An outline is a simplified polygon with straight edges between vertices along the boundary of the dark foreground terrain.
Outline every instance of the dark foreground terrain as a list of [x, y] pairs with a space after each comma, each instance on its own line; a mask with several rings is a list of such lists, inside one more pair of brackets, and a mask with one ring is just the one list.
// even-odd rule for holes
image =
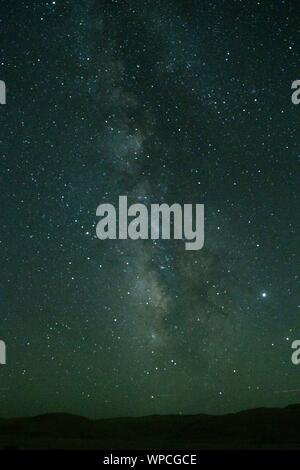
[[274, 409], [262, 408], [220, 416], [201, 415], [181, 416], [154, 416], [135, 418], [127, 418], [105, 419], [93, 421], [83, 417], [66, 414], [49, 414], [28, 418], [0, 419], [0, 448], [5, 449], [151, 449], [259, 449], [300, 449], [300, 405], [294, 405], [281, 409]]

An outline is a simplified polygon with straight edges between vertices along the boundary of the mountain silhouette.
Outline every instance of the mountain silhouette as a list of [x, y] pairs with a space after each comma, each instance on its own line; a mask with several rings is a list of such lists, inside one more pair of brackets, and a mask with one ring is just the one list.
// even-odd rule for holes
[[80, 416], [62, 413], [47, 414], [26, 418], [0, 419], [0, 448], [39, 449], [156, 449], [263, 449], [271, 448], [290, 449], [300, 449], [300, 405], [291, 405], [285, 408], [260, 408], [223, 415], [161, 415], [93, 420]]

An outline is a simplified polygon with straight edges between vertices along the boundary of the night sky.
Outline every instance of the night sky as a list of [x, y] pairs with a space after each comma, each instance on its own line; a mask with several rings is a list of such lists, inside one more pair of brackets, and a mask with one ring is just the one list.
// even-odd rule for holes
[[[76, 413], [95, 418], [115, 416], [159, 414], [221, 413], [261, 406], [282, 406], [300, 401], [300, 368], [291, 363], [292, 341], [299, 338], [299, 214], [300, 108], [291, 102], [291, 83], [300, 78], [299, 9], [298, 1], [172, 0], [27, 1], [1, 2], [0, 78], [7, 83], [7, 104], [0, 106], [1, 134], [0, 173], [1, 224], [0, 229], [0, 337], [7, 345], [7, 364], [0, 366], [0, 416], [19, 416], [58, 411]], [[205, 247], [200, 251], [186, 251], [182, 240], [99, 240], [96, 236], [96, 207], [105, 201], [117, 205], [119, 195], [127, 195], [130, 202], [205, 204]]]

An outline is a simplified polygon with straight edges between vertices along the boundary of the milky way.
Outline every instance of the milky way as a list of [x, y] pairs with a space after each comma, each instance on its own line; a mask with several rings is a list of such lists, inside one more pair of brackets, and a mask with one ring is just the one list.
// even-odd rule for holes
[[[0, 413], [5, 416], [64, 411], [95, 417], [165, 413], [218, 413], [258, 406], [279, 406], [298, 401], [300, 369], [291, 363], [291, 342], [299, 337], [299, 277], [299, 245], [296, 232], [299, 228], [299, 135], [297, 131], [300, 109], [291, 103], [291, 83], [299, 78], [298, 25], [293, 2], [213, 1], [55, 1], [20, 1], [2, 6], [1, 77], [7, 84], [7, 104], [1, 107], [1, 257], [0, 296], [1, 322], [0, 337], [7, 344], [7, 364], [0, 368]], [[119, 195], [127, 195], [130, 203], [205, 204], [205, 242], [203, 250], [186, 252], [183, 240], [97, 240], [96, 233], [96, 206], [107, 201], [117, 206]]]

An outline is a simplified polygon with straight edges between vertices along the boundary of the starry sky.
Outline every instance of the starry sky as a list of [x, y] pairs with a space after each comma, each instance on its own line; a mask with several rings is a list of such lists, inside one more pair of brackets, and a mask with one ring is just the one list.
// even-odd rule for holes
[[[0, 338], [7, 343], [7, 364], [0, 367], [0, 416], [19, 416], [58, 411], [77, 413], [94, 418], [165, 413], [222, 413], [261, 406], [282, 406], [300, 401], [300, 368], [291, 363], [291, 342], [299, 337], [299, 210], [300, 108], [291, 103], [291, 83], [300, 77], [299, 31], [299, 9], [296, 1], [180, 0], [14, 1], [1, 4], [0, 78], [7, 83], [7, 104], [0, 107], [1, 133], [0, 174], [1, 190], [0, 269]], [[97, 205], [107, 202], [117, 205], [119, 195], [127, 195], [130, 203], [205, 203], [205, 247], [200, 251], [186, 251], [182, 240], [102, 240], [96, 239]]]

